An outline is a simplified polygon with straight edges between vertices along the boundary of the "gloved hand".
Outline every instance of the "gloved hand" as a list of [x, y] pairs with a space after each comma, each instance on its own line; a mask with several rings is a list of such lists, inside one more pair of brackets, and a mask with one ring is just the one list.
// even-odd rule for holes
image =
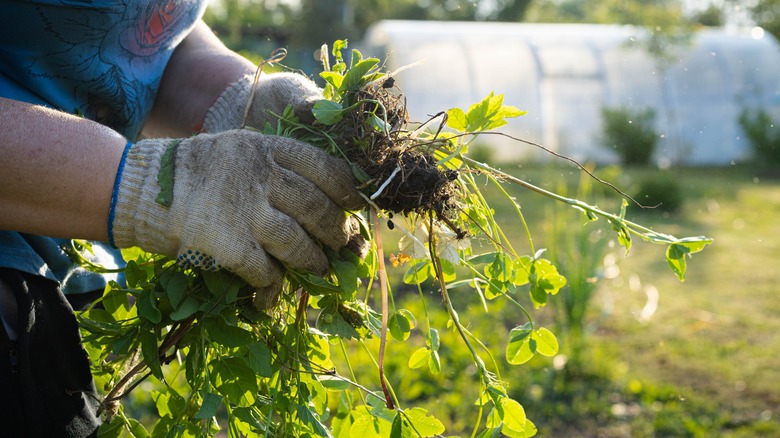
[[[203, 134], [182, 140], [156, 139], [142, 140], [130, 147], [119, 170], [109, 221], [109, 234], [113, 244], [119, 247], [139, 246], [144, 250], [175, 257], [181, 265], [214, 270], [224, 268], [237, 274], [257, 289], [255, 304], [258, 308], [268, 308], [275, 303], [283, 281], [283, 266], [326, 274], [329, 262], [318, 242], [334, 249], [342, 248], [359, 235], [357, 220], [343, 211], [359, 209], [365, 203], [356, 190], [352, 174], [347, 164], [310, 145], [288, 138], [264, 135], [248, 130], [232, 130], [217, 134]], [[166, 207], [155, 201], [160, 191], [158, 176], [163, 154], [173, 146], [173, 181], [172, 202]]]
[[[261, 74], [257, 84], [245, 125], [260, 130], [264, 128], [266, 123], [276, 123], [276, 118], [271, 113], [281, 115], [288, 105], [292, 106], [295, 114], [305, 123], [313, 122], [311, 108], [316, 101], [323, 99], [322, 90], [313, 82], [303, 75], [291, 73]], [[254, 76], [248, 75], [229, 86], [220, 96], [208, 111], [202, 126], [204, 131], [212, 133], [241, 128], [247, 104], [251, 94]]]

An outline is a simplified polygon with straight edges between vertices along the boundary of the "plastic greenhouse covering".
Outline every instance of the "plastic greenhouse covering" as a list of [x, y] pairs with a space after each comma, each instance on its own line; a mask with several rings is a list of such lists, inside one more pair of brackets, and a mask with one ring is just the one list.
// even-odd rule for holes
[[[751, 148], [740, 129], [738, 119], [742, 110], [762, 108], [774, 116], [780, 116], [780, 48], [775, 40], [761, 29], [707, 29], [696, 31], [683, 41], [668, 45], [662, 56], [653, 56], [648, 49], [649, 33], [640, 27], [610, 25], [405, 21], [381, 21], [367, 31], [361, 49], [375, 57], [387, 54], [388, 70], [423, 61], [399, 74], [396, 81], [407, 97], [409, 111], [413, 121], [425, 121], [432, 115], [455, 106], [465, 108], [479, 101], [492, 91], [504, 94], [506, 103], [528, 111], [527, 115], [511, 121], [500, 131], [534, 142], [579, 160], [606, 162], [618, 161], [614, 152], [600, 145], [602, 128], [601, 107], [656, 110], [655, 129], [660, 138], [654, 159], [658, 164], [715, 165], [740, 161], [750, 157]], [[530, 146], [495, 136], [484, 136], [481, 141], [497, 149], [499, 159], [544, 158], [544, 153]]]

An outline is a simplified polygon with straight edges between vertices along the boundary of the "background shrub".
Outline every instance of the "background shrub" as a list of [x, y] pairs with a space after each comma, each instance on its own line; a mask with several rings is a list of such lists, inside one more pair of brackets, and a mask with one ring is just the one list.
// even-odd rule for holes
[[[633, 198], [644, 206], [651, 207], [655, 207], [655, 211], [671, 213], [677, 212], [682, 206], [684, 200], [683, 191], [680, 185], [675, 178], [667, 173], [662, 173], [657, 175], [647, 176], [639, 182], [639, 187]], [[629, 204], [636, 210], [641, 210], [633, 204]]]
[[602, 107], [602, 142], [603, 146], [612, 150], [618, 155], [621, 163], [625, 165], [644, 166], [648, 165], [655, 151], [659, 137], [654, 127], [655, 110], [651, 108], [643, 109], [633, 109], [626, 107], [620, 107], [614, 108]]
[[756, 159], [773, 164], [780, 164], [780, 129], [774, 125], [773, 121], [769, 114], [763, 109], [758, 109], [754, 110], [744, 109], [741, 113], [738, 121], [750, 143]]

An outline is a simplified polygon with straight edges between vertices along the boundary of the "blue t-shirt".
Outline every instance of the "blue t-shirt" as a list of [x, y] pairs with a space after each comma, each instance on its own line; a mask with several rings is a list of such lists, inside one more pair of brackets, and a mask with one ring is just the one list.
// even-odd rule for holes
[[[136, 140], [153, 104], [163, 71], [174, 49], [192, 29], [206, 7], [206, 2], [197, 0], [153, 0], [125, 1], [53, 0], [21, 1], [0, 0], [0, 96], [50, 107], [93, 120], [110, 127], [132, 140]], [[12, 268], [60, 281], [65, 293], [78, 293], [102, 288], [105, 284], [105, 278], [76, 268], [61, 249], [66, 240], [27, 235], [10, 231], [0, 231], [0, 267]], [[98, 243], [96, 253], [106, 255], [109, 265], [118, 252]]]

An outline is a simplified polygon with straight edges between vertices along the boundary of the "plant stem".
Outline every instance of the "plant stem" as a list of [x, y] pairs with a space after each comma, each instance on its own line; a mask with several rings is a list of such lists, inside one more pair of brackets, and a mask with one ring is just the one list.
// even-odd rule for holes
[[[542, 195], [561, 202], [590, 213], [594, 215], [603, 217], [614, 224], [620, 224], [628, 230], [648, 241], [656, 243], [669, 244], [681, 241], [674, 236], [657, 232], [651, 229], [628, 220], [623, 217], [607, 212], [576, 199], [569, 198], [544, 189], [508, 174], [465, 156], [461, 156], [463, 160], [476, 168], [505, 180]], [[703, 240], [712, 240], [710, 239], [700, 238]]]
[[474, 348], [460, 321], [457, 313], [451, 301], [444, 278], [441, 262], [441, 260], [436, 253], [435, 243], [433, 239], [433, 217], [431, 217], [429, 240], [428, 243], [431, 260], [441, 292], [443, 298], [449, 315], [458, 332], [471, 354], [475, 364], [479, 370], [482, 383], [487, 385], [490, 381], [488, 372], [483, 361]]
[[388, 388], [384, 372], [384, 361], [387, 336], [388, 314], [388, 300], [387, 275], [384, 258], [380, 227], [379, 215], [376, 209], [371, 208], [375, 227], [375, 240], [377, 248], [377, 257], [379, 264], [379, 275], [382, 307], [381, 320], [382, 326], [380, 332], [379, 361], [378, 365], [379, 369], [379, 378], [385, 398], [387, 408], [391, 410], [395, 409], [392, 397]]
[[[354, 382], [358, 382], [356, 377], [347, 351], [343, 339], [339, 338], [339, 344], [350, 374], [351, 380]], [[366, 401], [364, 396], [362, 392], [358, 391], [358, 393], [362, 400], [364, 405], [366, 405]]]

